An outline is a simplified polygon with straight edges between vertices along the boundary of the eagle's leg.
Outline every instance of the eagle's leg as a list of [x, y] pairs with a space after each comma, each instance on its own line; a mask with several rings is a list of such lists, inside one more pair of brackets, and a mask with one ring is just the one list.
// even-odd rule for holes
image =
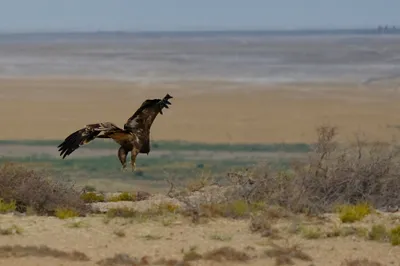
[[131, 162], [132, 172], [134, 172], [136, 168], [136, 158], [139, 152], [139, 149], [138, 149], [134, 147], [131, 152]]
[[122, 167], [121, 171], [122, 170], [123, 171], [125, 170], [127, 166], [126, 161], [126, 159], [128, 152], [125, 148], [121, 146], [118, 151], [118, 157], [121, 163]]

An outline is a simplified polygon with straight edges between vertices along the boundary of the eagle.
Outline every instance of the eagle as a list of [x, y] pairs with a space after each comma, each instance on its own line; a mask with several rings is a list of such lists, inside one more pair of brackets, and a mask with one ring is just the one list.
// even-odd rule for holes
[[125, 171], [127, 166], [126, 159], [129, 152], [131, 153], [131, 162], [132, 172], [134, 172], [136, 168], [136, 158], [139, 153], [146, 154], [148, 155], [150, 151], [150, 129], [155, 119], [159, 113], [163, 115], [162, 108], [170, 108], [167, 106], [172, 104], [168, 100], [174, 98], [168, 94], [162, 99], [149, 99], [145, 100], [132, 116], [126, 122], [123, 129], [111, 122], [104, 122], [89, 124], [67, 136], [61, 144], [57, 146], [60, 155], [63, 159], [80, 147], [87, 144], [97, 138], [106, 139], [112, 139], [120, 145], [117, 155], [122, 166], [122, 171]]

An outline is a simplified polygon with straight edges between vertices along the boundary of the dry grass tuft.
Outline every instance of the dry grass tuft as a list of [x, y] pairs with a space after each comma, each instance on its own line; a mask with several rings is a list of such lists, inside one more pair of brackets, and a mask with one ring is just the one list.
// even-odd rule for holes
[[117, 236], [120, 237], [125, 237], [126, 235], [125, 231], [121, 229], [117, 229], [116, 231], [115, 229], [113, 233]]
[[89, 210], [89, 208], [80, 197], [80, 193], [71, 185], [66, 182], [56, 181], [50, 178], [45, 172], [29, 170], [21, 166], [18, 166], [12, 163], [5, 163], [0, 168], [0, 198], [8, 203], [15, 202], [15, 209], [20, 212], [26, 212], [29, 206], [36, 214], [43, 215], [54, 215], [57, 208], [66, 208], [71, 209], [82, 215], [86, 214]]
[[369, 260], [370, 259], [363, 258], [365, 259], [350, 259], [346, 260], [341, 263], [341, 266], [382, 266], [382, 264], [378, 262]]
[[45, 246], [27, 246], [15, 245], [13, 246], [9, 245], [4, 246], [0, 246], [0, 258], [6, 258], [11, 257], [18, 258], [31, 256], [40, 257], [51, 257], [63, 259], [73, 261], [90, 261], [89, 257], [85, 254], [81, 252], [75, 251], [71, 252], [67, 252], [55, 249]]
[[368, 239], [371, 240], [385, 242], [389, 240], [390, 238], [390, 234], [387, 229], [384, 225], [378, 224], [380, 225], [373, 225], [371, 229], [368, 233]]
[[192, 265], [188, 262], [190, 261], [181, 261], [174, 259], [169, 259], [161, 258], [154, 262], [153, 265], [171, 266], [190, 266]]
[[390, 143], [382, 143], [378, 142], [370, 143], [357, 138], [349, 145], [340, 144], [336, 142], [337, 128], [328, 126], [319, 126], [317, 130], [317, 140], [307, 160], [294, 162], [289, 170], [274, 172], [269, 170], [267, 166], [260, 166], [240, 172], [228, 175], [231, 181], [238, 186], [236, 195], [240, 195], [247, 202], [266, 202], [270, 205], [277, 205], [295, 213], [315, 214], [334, 211], [335, 206], [346, 204], [351, 205], [364, 204], [354, 212], [351, 210], [345, 213], [342, 218], [347, 221], [359, 220], [371, 210], [363, 207], [371, 205], [375, 208], [383, 208], [387, 206], [400, 206], [400, 198], [397, 193], [400, 189], [400, 154], [398, 148]]
[[101, 260], [96, 263], [97, 264], [101, 266], [108, 266], [127, 265], [131, 266], [133, 265], [137, 266], [146, 265], [150, 265], [146, 262], [148, 261], [140, 260], [136, 259], [138, 258], [134, 258], [127, 254], [123, 253], [119, 253], [110, 258], [106, 258]]
[[209, 251], [203, 254], [203, 259], [208, 260], [219, 261], [217, 262], [226, 261], [238, 261], [243, 262], [248, 261], [252, 258], [246, 253], [241, 251], [237, 251], [237, 250], [231, 247], [222, 247], [214, 250]]
[[128, 192], [123, 192], [115, 196], [110, 197], [110, 198], [107, 200], [111, 202], [126, 201], [136, 201], [136, 195]]
[[396, 227], [392, 229], [391, 228], [390, 235], [391, 244], [395, 246], [400, 245], [400, 225]]
[[3, 235], [15, 235], [15, 234], [19, 235], [23, 233], [23, 229], [20, 227], [16, 225], [13, 225], [7, 228], [0, 228], [0, 234]]
[[103, 195], [95, 193], [96, 192], [84, 192], [86, 193], [82, 193], [80, 197], [85, 203], [103, 202], [105, 201], [105, 199]]
[[256, 232], [260, 233], [262, 237], [270, 237], [273, 239], [278, 239], [279, 237], [279, 233], [277, 229], [273, 228], [272, 224], [271, 223], [271, 219], [267, 218], [269, 217], [267, 213], [263, 212], [264, 213], [260, 214], [251, 217], [249, 228], [251, 232], [255, 233]]
[[127, 207], [122, 207], [124, 208], [111, 208], [107, 211], [106, 216], [109, 218], [121, 217], [124, 218], [132, 218], [137, 216], [137, 211]]
[[293, 259], [298, 259], [304, 261], [312, 261], [312, 257], [307, 254], [299, 249], [299, 247], [295, 245], [288, 247], [283, 247], [278, 245], [274, 243], [269, 243], [272, 247], [272, 249], [265, 251], [265, 255], [269, 256], [267, 257], [275, 258], [275, 261], [276, 265], [294, 265], [294, 263]]

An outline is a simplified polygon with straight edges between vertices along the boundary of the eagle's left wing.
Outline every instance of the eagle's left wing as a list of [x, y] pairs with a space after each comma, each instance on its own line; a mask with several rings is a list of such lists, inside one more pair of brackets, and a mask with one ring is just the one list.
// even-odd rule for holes
[[141, 153], [148, 153], [150, 150], [150, 145], [149, 134], [151, 126], [155, 119], [159, 113], [163, 114], [163, 108], [170, 108], [167, 106], [172, 104], [168, 100], [174, 97], [168, 94], [162, 99], [149, 99], [145, 100], [135, 113], [130, 117], [124, 125], [124, 130], [133, 132], [143, 141], [142, 145]]
[[87, 144], [91, 142], [97, 138], [110, 138], [117, 142], [121, 144], [131, 141], [133, 137], [130, 133], [118, 127], [114, 124], [110, 122], [103, 122], [101, 123], [89, 124], [82, 128], [74, 132], [67, 136], [63, 142], [57, 147], [59, 152], [63, 159], [70, 154], [80, 147]]

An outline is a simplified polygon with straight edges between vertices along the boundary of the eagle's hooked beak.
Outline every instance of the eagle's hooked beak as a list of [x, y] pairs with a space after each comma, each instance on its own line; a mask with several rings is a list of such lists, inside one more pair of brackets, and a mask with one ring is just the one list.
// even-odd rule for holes
[[160, 114], [163, 115], [162, 108], [166, 108], [169, 109], [168, 105], [172, 105], [171, 104], [168, 100], [174, 98], [170, 95], [168, 93], [160, 103], [161, 105]]

